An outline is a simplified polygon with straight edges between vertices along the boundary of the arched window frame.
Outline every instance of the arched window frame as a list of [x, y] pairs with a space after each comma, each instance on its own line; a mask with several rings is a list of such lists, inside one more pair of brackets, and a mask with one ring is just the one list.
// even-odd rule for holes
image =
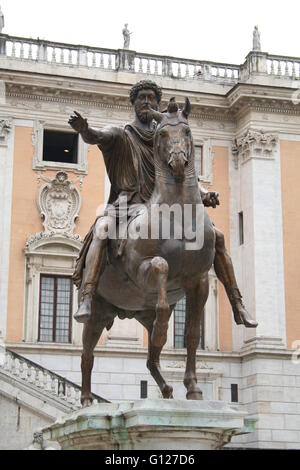
[[[41, 275], [45, 275], [64, 276], [71, 277], [73, 273], [76, 259], [83, 244], [78, 240], [54, 235], [50, 237], [40, 235], [37, 239], [30, 242], [25, 249], [25, 284], [24, 307], [23, 338], [24, 342], [34, 344], [38, 343], [39, 333], [40, 283]], [[72, 344], [80, 344], [81, 340], [81, 329], [79, 324], [72, 319]], [[77, 291], [73, 285], [72, 302], [72, 314], [77, 308]]]

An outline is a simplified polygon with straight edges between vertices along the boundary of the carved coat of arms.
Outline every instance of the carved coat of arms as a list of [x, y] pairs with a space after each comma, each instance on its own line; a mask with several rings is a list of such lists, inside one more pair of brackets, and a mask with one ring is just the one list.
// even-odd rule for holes
[[68, 179], [68, 175], [64, 172], [58, 172], [55, 178], [44, 185], [41, 189], [38, 203], [40, 207], [45, 233], [51, 233], [60, 234], [68, 236], [72, 235], [75, 225], [75, 221], [78, 216], [80, 205], [80, 196], [79, 192]]

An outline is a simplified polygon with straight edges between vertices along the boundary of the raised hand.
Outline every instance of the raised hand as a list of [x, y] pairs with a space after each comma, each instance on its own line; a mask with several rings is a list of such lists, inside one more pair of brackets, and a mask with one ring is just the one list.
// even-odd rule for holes
[[219, 198], [219, 194], [216, 192], [207, 192], [202, 200], [203, 200], [203, 204], [205, 205], [203, 206], [216, 208], [217, 205], [220, 205]]
[[75, 131], [79, 133], [86, 131], [88, 128], [88, 126], [87, 119], [83, 118], [78, 112], [74, 111], [74, 115], [71, 115], [69, 120], [68, 122]]

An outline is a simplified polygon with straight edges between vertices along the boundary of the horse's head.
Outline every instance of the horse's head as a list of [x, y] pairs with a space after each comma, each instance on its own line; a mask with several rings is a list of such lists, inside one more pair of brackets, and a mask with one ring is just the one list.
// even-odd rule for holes
[[188, 98], [186, 98], [184, 108], [180, 110], [174, 98], [171, 98], [166, 112], [161, 113], [153, 110], [153, 118], [158, 124], [155, 135], [154, 142], [154, 148], [157, 165], [162, 169], [168, 169], [172, 174], [176, 182], [182, 182], [185, 178], [186, 170], [192, 157], [193, 148], [192, 137], [188, 122], [188, 118], [191, 108], [190, 103]]

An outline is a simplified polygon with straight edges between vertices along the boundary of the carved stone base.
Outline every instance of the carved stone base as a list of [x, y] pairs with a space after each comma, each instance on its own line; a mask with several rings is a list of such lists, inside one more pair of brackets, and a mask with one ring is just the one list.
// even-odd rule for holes
[[227, 404], [217, 401], [196, 401], [150, 399], [131, 402], [102, 404], [97, 404], [65, 416], [54, 424], [42, 430], [44, 440], [57, 441], [61, 446], [62, 450], [176, 450], [219, 449], [229, 442], [234, 435], [252, 432], [253, 428], [246, 419], [247, 412], [238, 411]]

